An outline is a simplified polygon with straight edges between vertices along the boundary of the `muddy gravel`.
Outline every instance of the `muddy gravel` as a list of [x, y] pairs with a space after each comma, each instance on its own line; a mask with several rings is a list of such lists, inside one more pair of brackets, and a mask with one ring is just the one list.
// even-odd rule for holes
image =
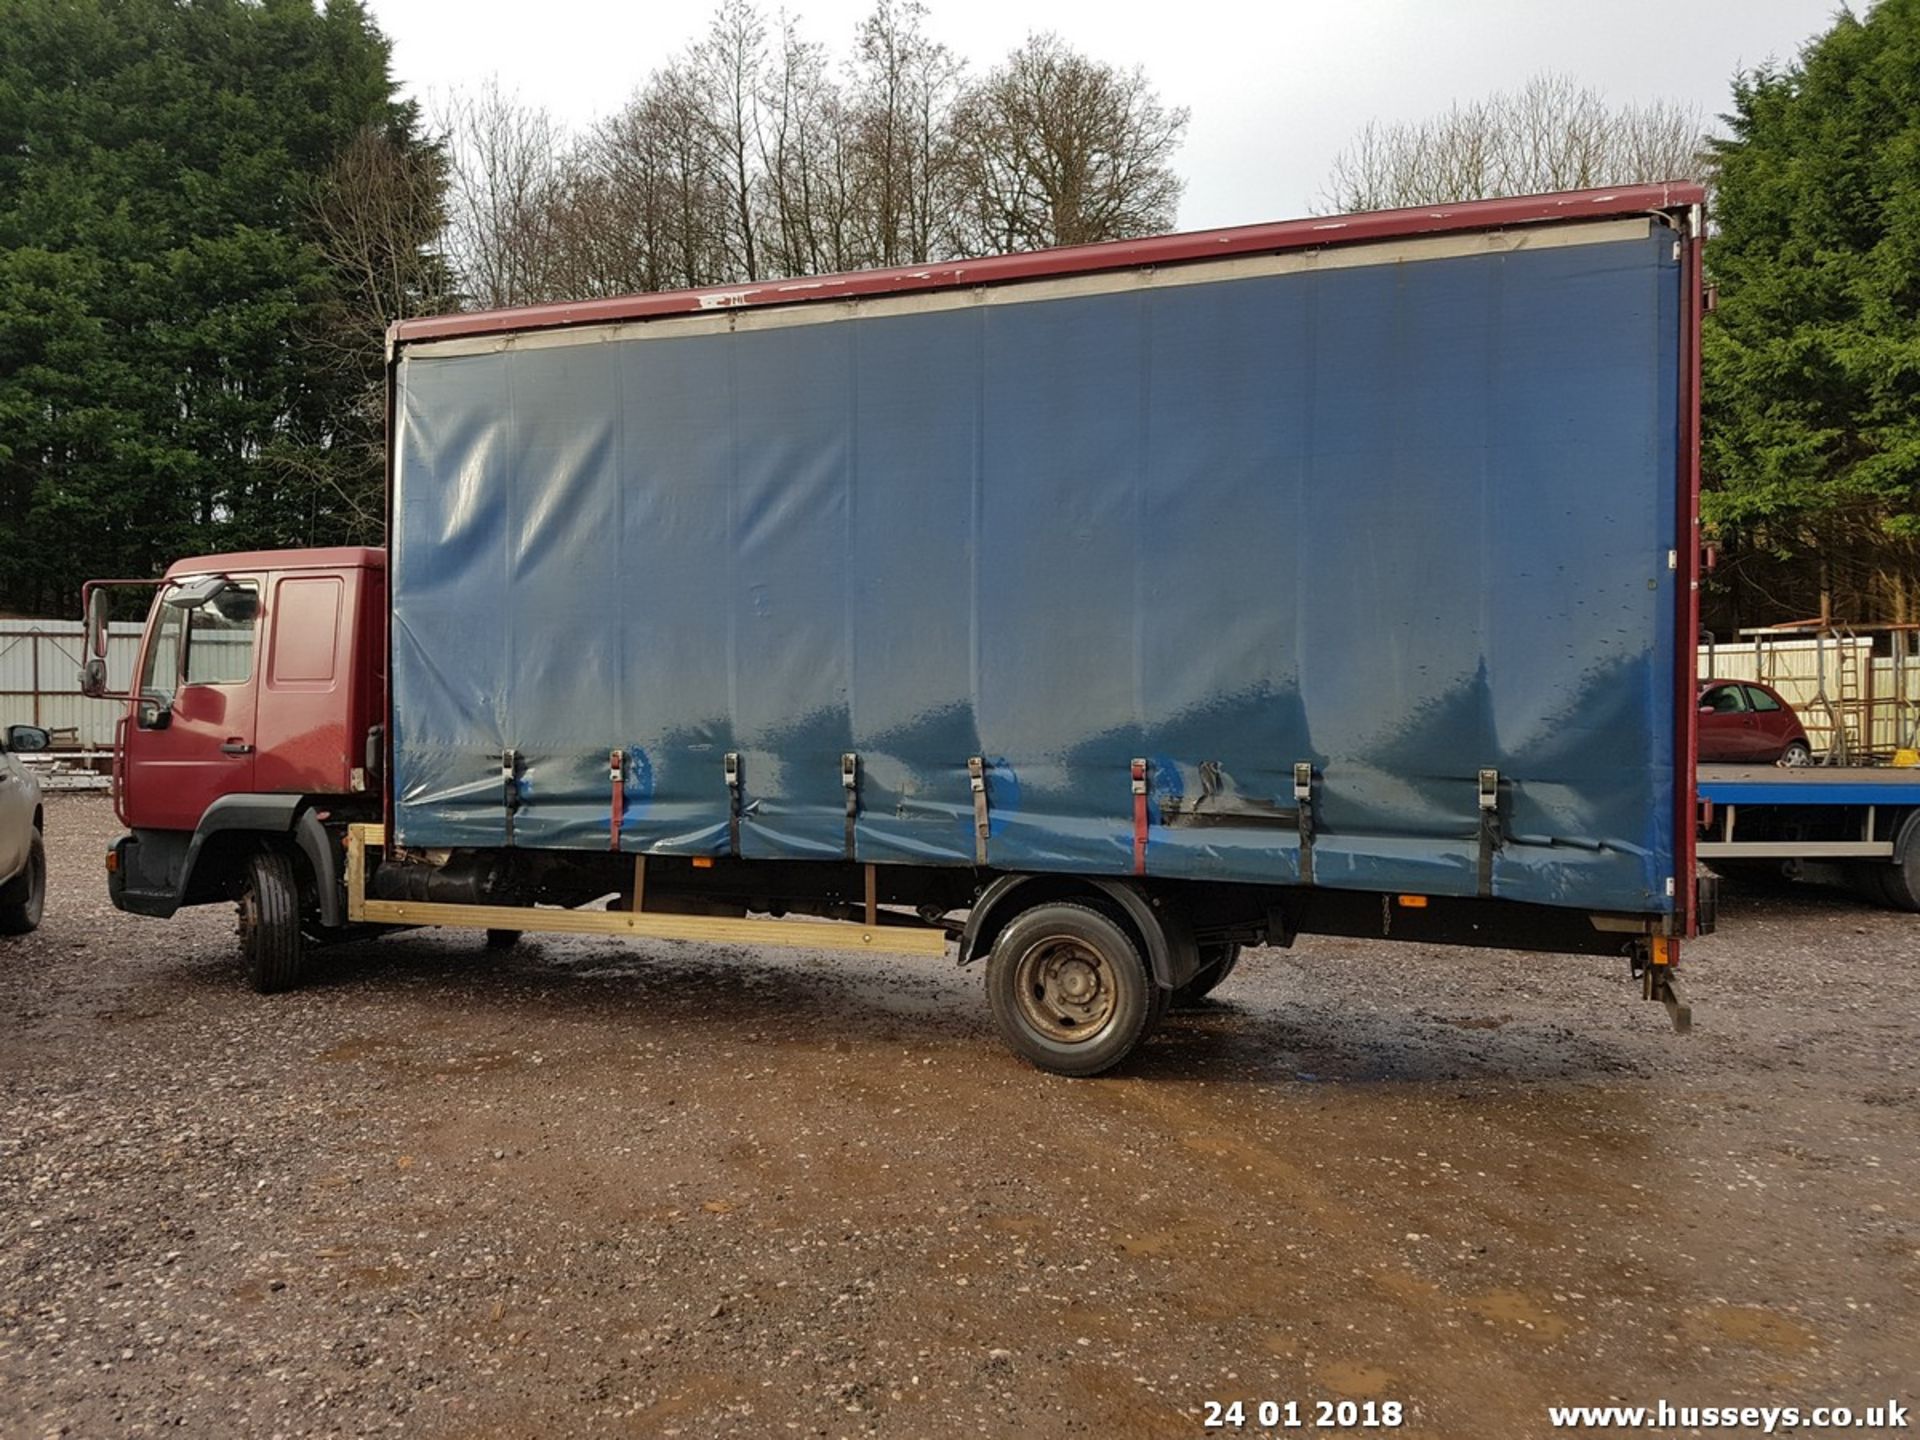
[[1199, 1436], [1207, 1400], [1397, 1400], [1408, 1433], [1467, 1437], [1545, 1434], [1549, 1403], [1858, 1404], [1920, 1396], [1920, 920], [1815, 892], [1726, 891], [1720, 934], [1688, 951], [1695, 1033], [1676, 1038], [1613, 962], [1321, 940], [1253, 954], [1205, 1010], [1172, 1019], [1123, 1075], [1078, 1083], [1037, 1074], [1003, 1051], [989, 1028], [978, 972], [943, 963], [590, 939], [536, 940], [494, 955], [468, 934], [421, 932], [326, 951], [308, 989], [266, 1000], [243, 989], [229, 910], [206, 908], [160, 923], [108, 907], [99, 857], [116, 828], [108, 805], [91, 797], [48, 801], [53, 881], [44, 928], [0, 947], [0, 1436], [436, 1436]]

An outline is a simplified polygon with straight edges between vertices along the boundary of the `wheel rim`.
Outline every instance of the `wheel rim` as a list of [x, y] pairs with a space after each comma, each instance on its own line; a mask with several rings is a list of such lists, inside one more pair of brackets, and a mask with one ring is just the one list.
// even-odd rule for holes
[[1094, 1039], [1110, 1024], [1118, 1004], [1117, 977], [1110, 961], [1094, 947], [1073, 937], [1057, 936], [1043, 939], [1030, 946], [1016, 962], [1014, 991], [1021, 1019], [1033, 1030], [1056, 1044], [1082, 1044]]

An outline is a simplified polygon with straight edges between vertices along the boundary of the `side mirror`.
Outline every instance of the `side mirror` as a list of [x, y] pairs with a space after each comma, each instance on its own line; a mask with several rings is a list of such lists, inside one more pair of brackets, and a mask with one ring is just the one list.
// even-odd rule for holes
[[33, 725], [17, 724], [9, 727], [6, 732], [6, 748], [13, 753], [35, 753], [50, 749], [52, 741], [48, 730]]
[[143, 730], [158, 730], [168, 728], [171, 718], [171, 702], [150, 697], [139, 700], [137, 715], [137, 726]]
[[111, 600], [108, 592], [102, 587], [89, 590], [86, 603], [85, 625], [86, 655], [103, 660], [107, 656], [111, 610]]
[[107, 692], [107, 667], [105, 658], [90, 655], [79, 672], [79, 690], [82, 695], [91, 698], [103, 698]]

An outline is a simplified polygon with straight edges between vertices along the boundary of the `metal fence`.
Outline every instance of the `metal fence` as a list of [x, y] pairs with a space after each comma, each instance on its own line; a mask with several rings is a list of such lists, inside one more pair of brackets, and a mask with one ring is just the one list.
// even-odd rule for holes
[[[43, 620], [0, 620], [0, 726], [25, 722], [50, 729], [59, 748], [109, 748], [122, 705], [83, 697], [78, 690], [78, 675], [84, 655], [84, 630], [80, 621]], [[142, 625], [137, 622], [117, 622], [110, 627], [108, 662], [109, 689], [124, 691], [130, 686]]]

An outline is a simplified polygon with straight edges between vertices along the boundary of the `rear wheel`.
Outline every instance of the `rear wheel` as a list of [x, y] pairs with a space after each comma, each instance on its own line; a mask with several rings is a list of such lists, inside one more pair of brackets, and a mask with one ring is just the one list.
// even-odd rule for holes
[[1149, 1017], [1142, 1036], [1142, 1040], [1156, 1033], [1173, 1006], [1175, 993], [1172, 989], [1162, 986], [1150, 974], [1150, 987], [1151, 995]]
[[1874, 904], [1881, 905], [1898, 906], [1898, 901], [1891, 892], [1890, 880], [1895, 867], [1876, 861], [1861, 861], [1841, 866], [1842, 881], [1845, 887]]
[[1880, 896], [1892, 907], [1911, 912], [1920, 911], [1920, 824], [1903, 826], [1904, 834], [1899, 852], [1891, 864], [1875, 864], [1870, 866]]
[[1809, 744], [1804, 740], [1796, 739], [1789, 742], [1783, 750], [1779, 764], [1790, 767], [1801, 767], [1810, 765], [1814, 759]]
[[1010, 1048], [1040, 1068], [1066, 1076], [1092, 1076], [1123, 1061], [1146, 1034], [1156, 1011], [1155, 985], [1137, 945], [1115, 920], [1085, 905], [1059, 902], [1041, 905], [1015, 918], [999, 935], [989, 956], [986, 985], [997, 1028]]
[[37, 928], [42, 919], [46, 885], [46, 865], [43, 836], [39, 828], [34, 828], [31, 835], [26, 866], [22, 873], [0, 890], [0, 934], [16, 935], [28, 933]]
[[238, 903], [238, 929], [250, 987], [261, 994], [280, 993], [294, 988], [302, 978], [305, 944], [301, 923], [299, 886], [291, 856], [278, 850], [259, 850], [249, 857], [244, 885]]
[[1173, 993], [1173, 1005], [1178, 1008], [1189, 1008], [1198, 1004], [1232, 973], [1239, 960], [1243, 948], [1237, 943], [1228, 942], [1200, 946], [1200, 967], [1191, 978]]

